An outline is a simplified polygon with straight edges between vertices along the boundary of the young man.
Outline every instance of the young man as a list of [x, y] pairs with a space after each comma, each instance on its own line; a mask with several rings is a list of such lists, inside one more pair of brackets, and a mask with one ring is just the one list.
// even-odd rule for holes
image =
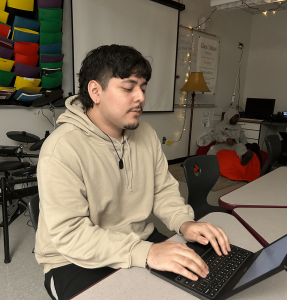
[[152, 212], [164, 222], [169, 229], [183, 235], [186, 240], [204, 244], [211, 243], [219, 255], [226, 254], [230, 249], [228, 238], [222, 230], [208, 223], [195, 223], [193, 211], [189, 205], [185, 205], [178, 189], [178, 182], [168, 173], [168, 165], [155, 131], [146, 123], [138, 121], [145, 105], [145, 91], [151, 75], [151, 67], [148, 61], [135, 49], [125, 46], [103, 46], [89, 52], [83, 62], [79, 75], [79, 94], [66, 100], [67, 111], [56, 120], [59, 126], [46, 140], [41, 150], [38, 166], [38, 179], [40, 202], [40, 210], [35, 251], [37, 261], [44, 266], [45, 286], [52, 299], [68, 299], [106, 276], [118, 268], [143, 267], [149, 266], [154, 269], [172, 271], [194, 280], [200, 276], [205, 277], [208, 272], [208, 268], [202, 259], [184, 244], [167, 241], [165, 237], [154, 228], [152, 223], [147, 224], [146, 220]]
[[[253, 152], [257, 154], [262, 166], [262, 160], [259, 149], [259, 147], [256, 143], [251, 144], [247, 142], [244, 132], [239, 124], [237, 124], [239, 117], [237, 110], [229, 108], [224, 115], [224, 119], [221, 123], [217, 124], [214, 130], [214, 137], [217, 142], [218, 143], [210, 148], [207, 154], [210, 155], [214, 155], [221, 150], [231, 150], [236, 152], [238, 156], [241, 160], [241, 165], [247, 165], [253, 157]], [[252, 151], [248, 151], [249, 148]]]

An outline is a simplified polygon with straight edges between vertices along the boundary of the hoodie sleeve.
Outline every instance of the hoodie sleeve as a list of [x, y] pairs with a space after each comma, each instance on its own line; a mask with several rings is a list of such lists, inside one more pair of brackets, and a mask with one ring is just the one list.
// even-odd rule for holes
[[40, 158], [37, 171], [38, 179], [40, 202], [40, 211], [38, 233], [46, 235], [47, 244], [52, 243], [54, 249], [70, 262], [85, 268], [97, 268], [107, 266], [114, 268], [129, 268], [132, 264], [131, 252], [136, 245], [140, 251], [142, 256], [146, 257], [152, 244], [146, 241], [142, 241], [138, 235], [132, 232], [128, 234], [101, 228], [98, 224], [93, 224], [89, 217], [89, 205], [87, 195], [86, 187], [82, 178], [64, 162], [56, 158], [49, 156]]
[[221, 123], [217, 124], [214, 130], [214, 133], [213, 134], [216, 141], [222, 143], [222, 142], [226, 142], [226, 141], [228, 137], [224, 128], [224, 125], [222, 121]]
[[167, 160], [162, 150], [160, 142], [156, 135], [157, 151], [157, 160], [155, 170], [155, 176], [154, 205], [153, 212], [158, 218], [162, 220], [169, 230], [175, 231], [180, 234], [179, 230], [182, 224], [188, 221], [194, 221], [194, 213], [192, 207], [189, 205], [185, 205], [185, 200], [180, 194], [178, 181], [175, 180], [168, 170], [168, 165]]

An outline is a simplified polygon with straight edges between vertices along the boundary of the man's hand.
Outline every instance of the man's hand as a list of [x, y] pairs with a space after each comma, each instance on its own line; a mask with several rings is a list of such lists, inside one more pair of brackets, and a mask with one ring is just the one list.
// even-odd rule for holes
[[[192, 280], [197, 280], [198, 278], [193, 272], [195, 273], [204, 278], [209, 273], [207, 265], [195, 251], [189, 248], [186, 244], [173, 242], [171, 241], [165, 241], [167, 242], [157, 243], [152, 245], [149, 251], [147, 258], [147, 262], [150, 267], [157, 270], [174, 272]], [[192, 271], [190, 273], [186, 268]]]
[[186, 222], [181, 226], [180, 231], [183, 235], [186, 240], [190, 242], [197, 242], [204, 245], [208, 244], [209, 241], [218, 255], [222, 255], [221, 251], [226, 255], [229, 253], [227, 252], [231, 250], [228, 238], [225, 233], [222, 229], [213, 225], [209, 223], [191, 222]]
[[227, 144], [231, 146], [235, 145], [234, 144], [234, 141], [233, 143], [232, 138], [227, 138], [226, 141]]

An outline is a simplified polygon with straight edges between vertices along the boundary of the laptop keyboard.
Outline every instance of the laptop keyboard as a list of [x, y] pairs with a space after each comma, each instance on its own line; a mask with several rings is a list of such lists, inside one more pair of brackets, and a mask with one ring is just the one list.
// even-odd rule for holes
[[218, 256], [214, 250], [215, 249], [211, 249], [203, 258], [209, 268], [209, 273], [206, 278], [198, 277], [198, 281], [193, 281], [180, 275], [177, 276], [175, 280], [181, 284], [188, 288], [192, 291], [195, 291], [208, 297], [211, 298], [215, 297], [226, 284], [227, 282], [241, 265], [249, 257], [252, 252], [238, 247], [231, 244], [231, 250], [228, 255]]

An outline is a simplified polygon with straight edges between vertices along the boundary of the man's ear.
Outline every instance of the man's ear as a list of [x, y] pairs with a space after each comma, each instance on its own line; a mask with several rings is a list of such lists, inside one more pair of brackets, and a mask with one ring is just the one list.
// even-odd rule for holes
[[102, 88], [100, 84], [95, 80], [91, 80], [88, 84], [88, 90], [90, 97], [95, 104], [96, 104], [100, 103], [101, 99]]

